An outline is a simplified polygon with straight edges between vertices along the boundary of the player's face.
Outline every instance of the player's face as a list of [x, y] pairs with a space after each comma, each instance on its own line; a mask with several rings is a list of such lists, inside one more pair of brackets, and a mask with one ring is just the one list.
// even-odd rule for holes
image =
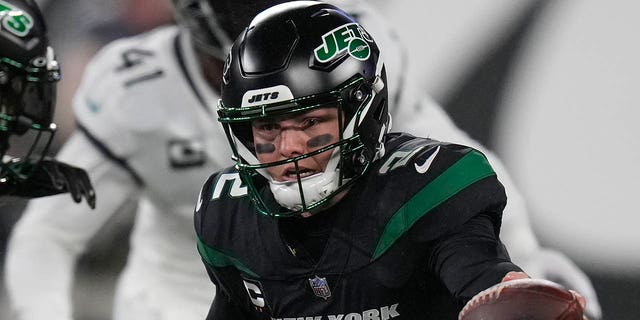
[[[319, 149], [330, 144], [335, 143], [339, 140], [339, 125], [338, 108], [332, 107], [326, 107], [287, 117], [256, 120], [252, 122], [252, 128], [257, 159], [262, 163], [266, 163], [284, 160], [299, 156]], [[314, 156], [300, 160], [298, 164], [301, 178], [323, 172], [331, 156], [332, 151], [330, 150]], [[270, 167], [266, 169], [275, 181], [295, 181], [297, 177], [294, 163], [288, 163], [280, 166]]]

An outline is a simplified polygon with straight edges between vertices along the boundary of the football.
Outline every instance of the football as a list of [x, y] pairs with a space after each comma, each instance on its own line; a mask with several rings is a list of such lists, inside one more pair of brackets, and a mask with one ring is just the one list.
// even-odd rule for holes
[[576, 293], [566, 289], [557, 283], [540, 279], [519, 279], [499, 283], [475, 295], [464, 307], [459, 315], [459, 320], [487, 320], [491, 319], [510, 320], [580, 320], [587, 319], [583, 314], [584, 310]]

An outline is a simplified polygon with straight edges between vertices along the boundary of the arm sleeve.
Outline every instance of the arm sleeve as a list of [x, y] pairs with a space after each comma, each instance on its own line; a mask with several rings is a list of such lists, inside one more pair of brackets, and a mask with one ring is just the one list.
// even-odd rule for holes
[[104, 158], [81, 133], [75, 133], [67, 142], [59, 154], [59, 159], [85, 169], [94, 183], [97, 196], [97, 207], [92, 211], [86, 206], [76, 204], [66, 195], [53, 196], [30, 201], [23, 215], [14, 228], [8, 244], [5, 268], [5, 279], [13, 313], [21, 320], [42, 319], [55, 320], [72, 319], [71, 292], [75, 262], [89, 241], [126, 200], [132, 195], [136, 194], [136, 185], [130, 175], [108, 159]]
[[454, 231], [446, 234], [437, 240], [429, 255], [428, 268], [438, 276], [450, 292], [464, 303], [470, 299], [479, 292], [499, 282], [509, 271], [523, 271], [511, 262], [505, 248], [498, 238], [498, 233], [495, 218], [488, 214], [483, 213], [475, 216]]
[[569, 288], [576, 290], [588, 298], [587, 311], [591, 318], [599, 319], [602, 313], [594, 287], [586, 274], [565, 255], [559, 251], [541, 246], [534, 232], [530, 220], [526, 201], [515, 184], [502, 161], [492, 152], [470, 137], [455, 125], [443, 109], [438, 104], [423, 93], [417, 92], [411, 81], [404, 81], [405, 86], [400, 94], [399, 105], [392, 112], [394, 123], [394, 131], [404, 131], [419, 136], [471, 146], [485, 154], [495, 171], [500, 182], [504, 185], [508, 200], [504, 209], [500, 237], [507, 248], [512, 261], [522, 268], [533, 278], [543, 278], [561, 283]]

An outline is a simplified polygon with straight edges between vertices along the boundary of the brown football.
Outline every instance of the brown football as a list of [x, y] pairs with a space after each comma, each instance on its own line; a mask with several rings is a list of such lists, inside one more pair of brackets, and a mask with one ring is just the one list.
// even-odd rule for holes
[[586, 319], [583, 314], [583, 309], [576, 294], [553, 282], [540, 279], [518, 279], [497, 284], [479, 293], [468, 302], [459, 314], [459, 320], [489, 320], [493, 319], [500, 320], [581, 320]]

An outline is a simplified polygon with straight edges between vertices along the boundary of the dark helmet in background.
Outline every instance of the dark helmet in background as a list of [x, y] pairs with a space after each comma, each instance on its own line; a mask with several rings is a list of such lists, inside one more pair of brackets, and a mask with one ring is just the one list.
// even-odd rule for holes
[[198, 49], [223, 61], [235, 39], [251, 21], [255, 15], [267, 8], [287, 1], [281, 0], [172, 0], [177, 22], [189, 31]]
[[[34, 157], [34, 162], [39, 161], [47, 150], [56, 127], [52, 124], [56, 95], [56, 85], [60, 78], [60, 70], [53, 51], [46, 35], [46, 27], [41, 13], [34, 0], [1, 0], [0, 5], [0, 155], [2, 159], [9, 148], [9, 140], [11, 136], [19, 136], [31, 131], [35, 136], [26, 150], [23, 163], [28, 164], [27, 158]], [[8, 172], [4, 158], [2, 164], [3, 176]], [[37, 146], [41, 148], [38, 153], [34, 152]]]
[[[219, 120], [223, 125], [237, 161], [236, 165], [253, 201], [260, 212], [274, 216], [289, 216], [307, 212], [328, 202], [330, 198], [347, 188], [384, 154], [383, 138], [390, 128], [391, 119], [388, 113], [386, 79], [383, 61], [378, 46], [369, 34], [349, 15], [333, 5], [315, 1], [296, 1], [272, 7], [256, 16], [249, 27], [236, 40], [226, 61], [223, 76], [222, 97], [219, 103]], [[316, 151], [289, 159], [272, 163], [259, 163], [253, 145], [251, 121], [271, 117], [297, 113], [322, 107], [337, 107], [342, 115], [339, 141]], [[301, 178], [299, 172], [296, 183], [274, 182], [265, 168], [299, 161], [328, 150], [333, 154], [324, 172], [310, 177]], [[267, 183], [272, 193], [265, 192]]]

